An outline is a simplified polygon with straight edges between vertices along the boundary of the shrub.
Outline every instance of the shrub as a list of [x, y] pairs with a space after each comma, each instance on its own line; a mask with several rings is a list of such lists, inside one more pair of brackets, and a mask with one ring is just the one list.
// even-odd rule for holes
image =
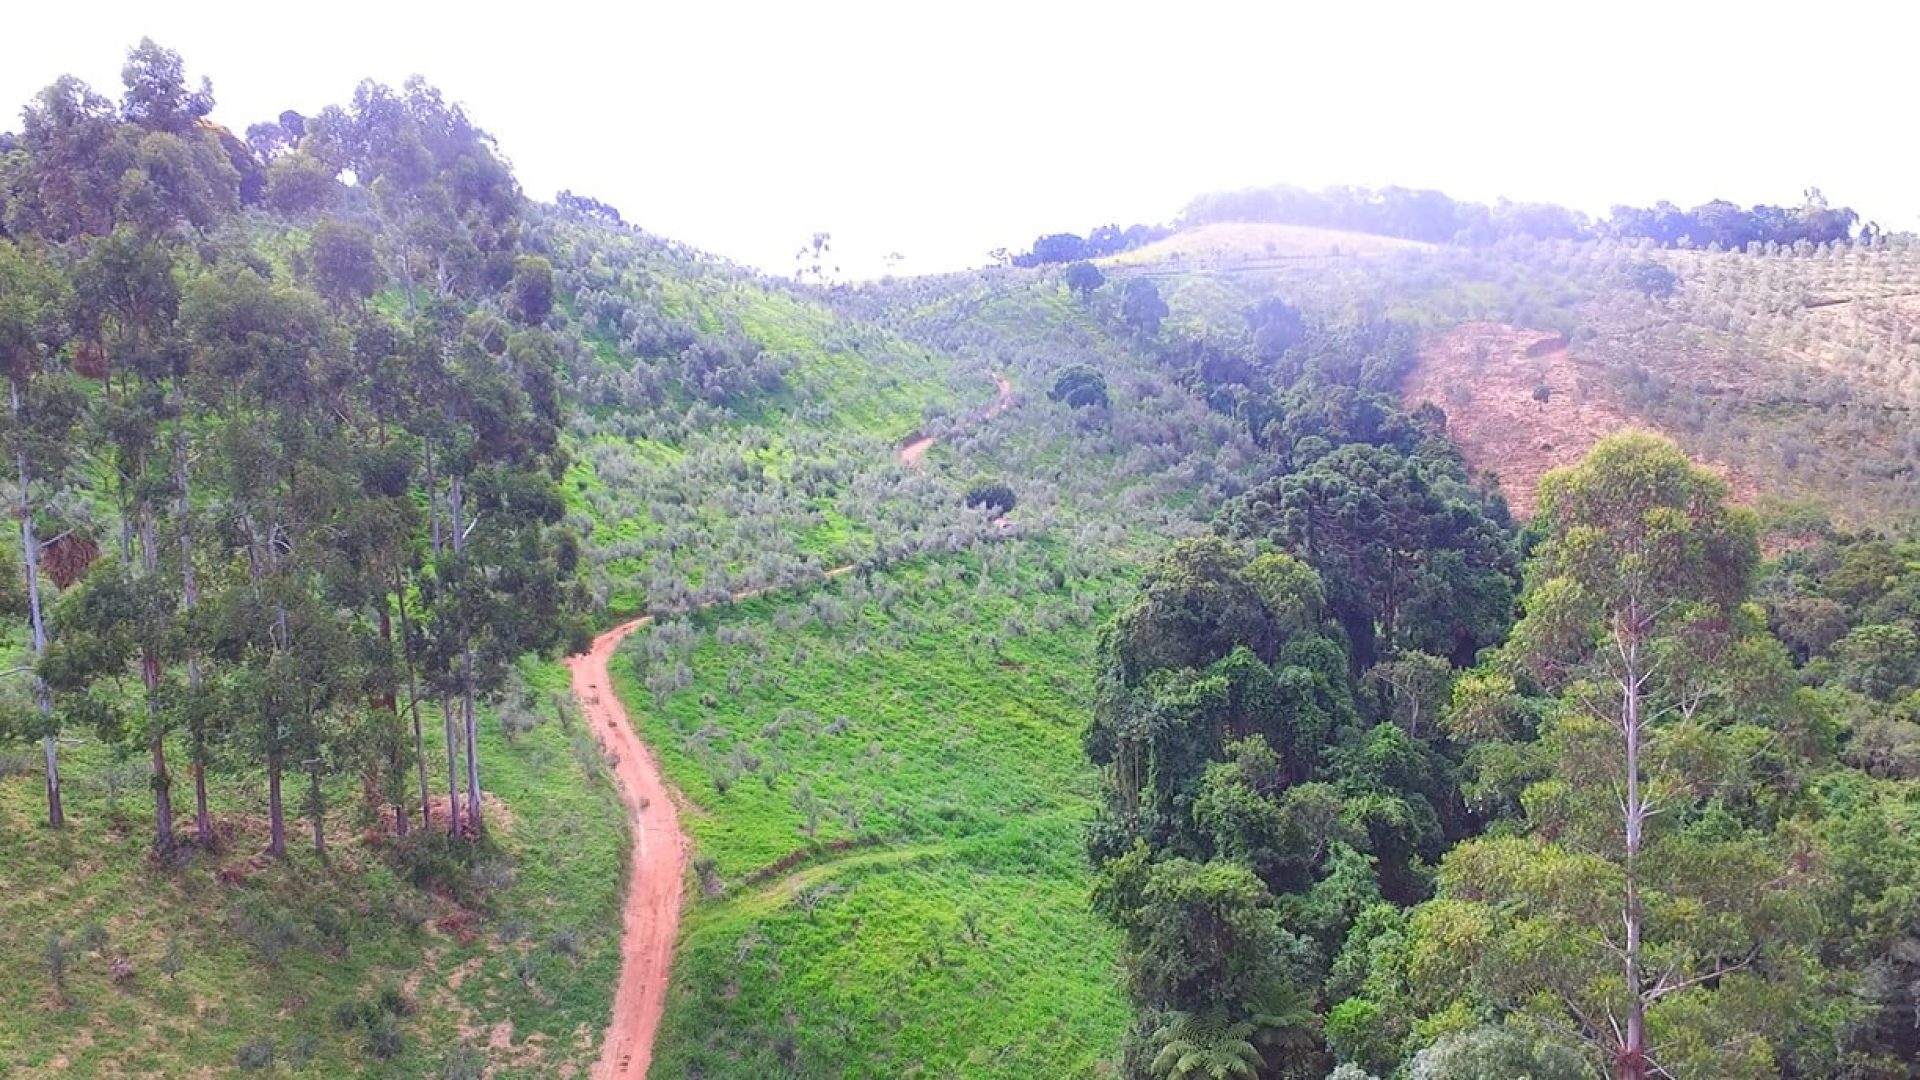
[[49, 936], [42, 955], [43, 964], [58, 999], [64, 1003], [67, 998], [67, 989], [66, 978], [69, 968], [73, 949], [71, 944], [63, 935], [55, 934]]
[[311, 1034], [302, 1034], [296, 1038], [288, 1048], [285, 1057], [289, 1069], [296, 1071], [304, 1070], [318, 1052], [319, 1040]]
[[1083, 298], [1088, 297], [1104, 283], [1105, 278], [1101, 271], [1089, 261], [1079, 261], [1071, 264], [1066, 271], [1065, 280], [1068, 287]]
[[1050, 400], [1067, 404], [1070, 408], [1105, 407], [1109, 402], [1108, 391], [1104, 375], [1098, 369], [1082, 364], [1075, 364], [1061, 370], [1056, 376], [1048, 396]]
[[695, 859], [693, 865], [701, 885], [703, 895], [709, 898], [719, 897], [724, 891], [724, 882], [718, 873], [716, 860], [708, 856], [702, 856]]
[[1634, 265], [1628, 272], [1628, 280], [1631, 287], [1649, 297], [1666, 298], [1674, 292], [1678, 282], [1676, 275], [1668, 268], [1656, 262], [1645, 262]]
[[392, 1018], [383, 1016], [374, 1023], [369, 1026], [363, 1049], [367, 1055], [378, 1060], [389, 1060], [399, 1055], [405, 1046], [398, 1027]]
[[413, 1015], [416, 1010], [416, 1005], [399, 987], [385, 986], [378, 992], [375, 1002], [380, 1011], [393, 1017], [407, 1017]]
[[449, 1055], [440, 1073], [441, 1080], [482, 1080], [485, 1074], [484, 1059], [480, 1053], [470, 1046], [462, 1045], [454, 1049]]
[[370, 1025], [378, 1019], [381, 1013], [379, 1006], [372, 1002], [355, 999], [342, 1002], [335, 1007], [332, 1018], [337, 1029], [344, 1031], [350, 1031]]
[[964, 497], [965, 504], [970, 507], [984, 508], [995, 516], [1007, 514], [1013, 509], [1018, 500], [1010, 486], [1000, 479], [979, 474], [970, 482]]
[[185, 968], [185, 957], [178, 941], [170, 940], [157, 965], [159, 970], [171, 981]]
[[257, 1071], [271, 1068], [276, 1058], [275, 1046], [271, 1040], [255, 1040], [242, 1045], [236, 1055], [236, 1066], [243, 1071]]

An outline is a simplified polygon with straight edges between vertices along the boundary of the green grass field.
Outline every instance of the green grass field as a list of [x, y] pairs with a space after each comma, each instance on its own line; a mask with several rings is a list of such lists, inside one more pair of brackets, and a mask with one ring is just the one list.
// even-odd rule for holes
[[[1096, 780], [1080, 749], [1095, 619], [1115, 578], [1055, 583], [1065, 564], [1045, 543], [1016, 541], [979, 555], [941, 559], [699, 615], [694, 636], [663, 626], [683, 647], [652, 650], [643, 635], [627, 646], [617, 680], [645, 737], [693, 808], [681, 816], [703, 868], [691, 889], [656, 1066], [665, 1076], [876, 1076], [1065, 1077], [1095, 1075], [1127, 1023], [1111, 933], [1089, 910], [1081, 832], [1092, 811]], [[688, 664], [693, 683], [655, 706], [635, 666]]]
[[[63, 747], [69, 825], [63, 832], [47, 830], [37, 756], [10, 755], [0, 786], [0, 1011], [0, 1076], [224, 1076], [271, 1047], [272, 1075], [436, 1077], [483, 1059], [496, 1077], [549, 1077], [583, 1070], [596, 1051], [618, 964], [619, 909], [627, 848], [625, 820], [597, 749], [576, 723], [566, 730], [551, 716], [510, 743], [492, 722], [482, 725], [493, 850], [483, 877], [494, 884], [484, 910], [473, 910], [400, 877], [357, 819], [357, 781], [338, 780], [330, 787], [330, 861], [316, 859], [304, 821], [289, 818], [289, 858], [279, 865], [253, 857], [265, 846], [264, 779], [212, 776], [216, 822], [229, 837], [225, 850], [167, 868], [146, 857], [153, 817], [142, 761], [122, 762], [92, 740]], [[391, 1018], [399, 1053], [383, 1061], [368, 1051], [369, 1027], [340, 1023], [340, 1006], [373, 1000], [392, 989], [407, 1003]], [[529, 668], [529, 684], [541, 695], [565, 689], [565, 671], [551, 663]], [[69, 943], [64, 1001], [47, 969], [49, 938]], [[132, 977], [116, 982], [111, 967], [120, 957], [132, 964]], [[191, 795], [183, 771], [177, 779], [190, 815]]]

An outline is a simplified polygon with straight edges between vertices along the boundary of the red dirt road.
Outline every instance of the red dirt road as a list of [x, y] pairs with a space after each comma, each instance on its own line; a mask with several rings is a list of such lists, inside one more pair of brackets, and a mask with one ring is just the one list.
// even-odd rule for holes
[[[916, 467], [921, 458], [936, 441], [933, 437], [923, 435], [914, 437], [899, 448], [898, 455], [901, 463]], [[992, 377], [996, 385], [996, 398], [983, 414], [983, 419], [989, 419], [1002, 413], [1011, 404], [1012, 388], [1010, 381], [995, 373]]]
[[[596, 1080], [641, 1080], [648, 1074], [654, 1042], [664, 1010], [691, 841], [681, 832], [675, 797], [650, 750], [641, 742], [611, 685], [608, 665], [624, 638], [653, 621], [643, 616], [615, 627], [596, 637], [588, 653], [567, 658], [573, 691], [592, 730], [601, 735], [616, 760], [614, 774], [629, 815], [634, 846], [623, 913], [621, 964], [610, 1023], [592, 1077]], [[1011, 405], [1012, 387], [1008, 380], [994, 373], [997, 393], [983, 417], [997, 416]], [[935, 440], [923, 436], [900, 447], [898, 457], [903, 464], [914, 466]], [[852, 571], [852, 565], [825, 570], [823, 577], [832, 578]], [[733, 601], [749, 599], [769, 590], [755, 589], [733, 595]]]
[[664, 1004], [679, 917], [688, 841], [679, 828], [677, 808], [656, 761], [638, 737], [610, 683], [608, 663], [625, 637], [652, 620], [641, 617], [598, 635], [588, 653], [568, 658], [574, 696], [580, 701], [589, 724], [617, 759], [614, 772], [629, 815], [634, 845], [623, 917], [622, 960], [613, 1006], [613, 1018], [592, 1075], [600, 1080], [645, 1077]]

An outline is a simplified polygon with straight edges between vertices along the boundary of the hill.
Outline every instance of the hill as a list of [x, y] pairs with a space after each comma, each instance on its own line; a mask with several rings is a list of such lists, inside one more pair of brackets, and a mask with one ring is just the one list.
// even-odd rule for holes
[[[1303, 1075], [1346, 1065], [1384, 1075], [1464, 1045], [1511, 1072], [1568, 1076], [1622, 1047], [1512, 1020], [1548, 999], [1448, 948], [1508, 930], [1532, 855], [1567, 858], [1555, 883], [1608, 883], [1611, 833], [1573, 853], [1558, 838], [1608, 820], [1616, 771], [1556, 773], [1612, 753], [1566, 719], [1592, 704], [1538, 645], [1587, 642], [1627, 621], [1553, 607], [1612, 592], [1563, 584], [1543, 602], [1530, 583], [1636, 566], [1563, 554], [1611, 536], [1608, 497], [1663, 530], [1682, 520], [1724, 564], [1661, 580], [1699, 620], [1654, 641], [1686, 744], [1648, 766], [1689, 801], [1658, 872], [1710, 864], [1756, 886], [1704, 898], [1679, 874], [1662, 934], [1712, 906], [1719, 938], [1672, 952], [1684, 1046], [1703, 1075], [1902, 1075], [1915, 865], [1891, 837], [1911, 819], [1917, 640], [1913, 545], [1794, 518], [1805, 541], [1761, 575], [1719, 484], [1646, 428], [1717, 468], [1740, 500], [1804, 498], [1846, 527], [1889, 525], [1916, 505], [1920, 263], [1910, 237], [1819, 242], [1845, 213], [1746, 213], [1792, 243], [1694, 251], [1685, 235], [1536, 237], [1565, 215], [1357, 190], [1312, 206], [1376, 232], [1216, 221], [1113, 256], [1101, 277], [1040, 265], [846, 288], [778, 281], [644, 232], [593, 198], [526, 199], [487, 135], [425, 83], [362, 86], [346, 106], [227, 133], [167, 50], [141, 44], [119, 103], [62, 80], [0, 144], [0, 332], [14, 404], [0, 425], [19, 482], [0, 755], [0, 1071], [28, 1076], [256, 1071], [440, 1077], [581, 1075], [596, 1061], [673, 1076], [1144, 1076], [1156, 1058], [1259, 1055], [1234, 1025], [1285, 1044]], [[1543, 473], [1566, 465], [1594, 499], [1521, 533]], [[1547, 893], [1513, 947], [1577, 945]], [[624, 628], [595, 653], [580, 703], [557, 661], [601, 628]], [[1731, 910], [1786, 883], [1777, 911]], [[1680, 684], [1733, 656], [1724, 685]], [[1520, 974], [1567, 968], [1531, 953]], [[1610, 967], [1579, 991], [1611, 994]], [[1749, 1016], [1792, 1020], [1754, 1036]]]
[[[1604, 373], [1576, 363], [1563, 335], [1474, 322], [1431, 336], [1421, 347], [1418, 360], [1401, 385], [1400, 399], [1409, 411], [1430, 404], [1446, 411], [1448, 436], [1474, 471], [1493, 477], [1513, 512], [1521, 518], [1531, 517], [1540, 479], [1550, 470], [1576, 463], [1605, 437], [1626, 430], [1650, 430], [1655, 426], [1626, 412], [1601, 389]], [[1739, 500], [1751, 502], [1758, 492], [1754, 482], [1719, 465]]]
[[1218, 222], [1185, 228], [1164, 239], [1095, 261], [1102, 267], [1153, 267], [1168, 264], [1225, 272], [1240, 267], [1256, 267], [1275, 260], [1324, 259], [1430, 249], [1430, 244], [1373, 234], [1309, 226], [1271, 223]]

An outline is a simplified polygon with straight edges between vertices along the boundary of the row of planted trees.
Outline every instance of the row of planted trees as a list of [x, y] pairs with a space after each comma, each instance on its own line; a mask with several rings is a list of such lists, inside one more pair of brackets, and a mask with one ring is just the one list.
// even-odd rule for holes
[[149, 757], [159, 850], [176, 846], [174, 756], [183, 750], [192, 780], [195, 839], [214, 842], [208, 774], [257, 767], [266, 773], [270, 853], [285, 851], [285, 785], [303, 777], [316, 848], [324, 852], [327, 775], [357, 771], [371, 806], [391, 807], [396, 831], [434, 823], [423, 714], [438, 706], [447, 756], [447, 827], [476, 834], [483, 809], [476, 706], [504, 685], [517, 658], [570, 638], [574, 544], [560, 531], [557, 348], [541, 325], [551, 304], [550, 270], [517, 250], [521, 194], [485, 136], [427, 86], [361, 86], [351, 107], [279, 122], [286, 138], [243, 144], [205, 120], [211, 89], [189, 90], [177, 55], [146, 42], [130, 54], [120, 106], [66, 78], [28, 105], [23, 135], [5, 140], [0, 166], [0, 348], [9, 381], [4, 441], [14, 473], [32, 700], [8, 711], [3, 730], [42, 744], [50, 824], [63, 824], [58, 753], [62, 737], [94, 733]]

